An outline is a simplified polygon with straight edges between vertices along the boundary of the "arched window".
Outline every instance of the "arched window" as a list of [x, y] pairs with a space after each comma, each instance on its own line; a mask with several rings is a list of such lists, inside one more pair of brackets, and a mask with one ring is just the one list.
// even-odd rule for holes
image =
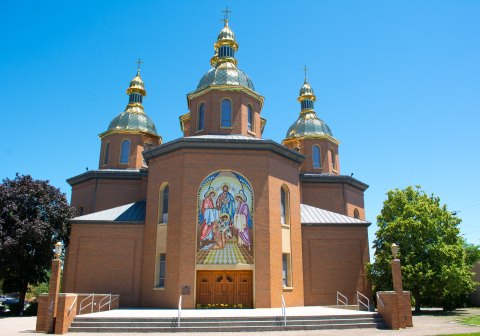
[[169, 187], [167, 183], [160, 191], [159, 210], [160, 214], [159, 215], [159, 223], [167, 223], [168, 221], [168, 213], [169, 193]]
[[281, 189], [281, 205], [281, 224], [287, 225], [290, 223], [289, 220], [289, 192], [286, 186], [282, 186]]
[[203, 103], [201, 103], [198, 108], [198, 117], [197, 130], [203, 130], [204, 128], [205, 107], [205, 104]]
[[126, 139], [122, 141], [121, 146], [120, 163], [127, 163], [129, 162], [130, 150], [130, 140]]
[[108, 164], [109, 148], [109, 143], [108, 141], [105, 145], [104, 150], [104, 154], [103, 163], [104, 165]]
[[331, 154], [332, 168], [334, 170], [336, 170], [336, 155], [334, 151], [335, 150], [331, 150]]
[[356, 207], [354, 210], [354, 218], [359, 219], [360, 218], [359, 213], [359, 211]]
[[231, 104], [230, 100], [226, 99], [223, 99], [221, 103], [221, 127], [231, 127], [232, 125]]
[[248, 131], [253, 131], [254, 120], [253, 119], [253, 110], [251, 106], [252, 105], [248, 105]]
[[316, 169], [322, 168], [321, 167], [321, 150], [319, 146], [317, 145], [313, 145], [312, 150], [312, 156], [313, 168]]

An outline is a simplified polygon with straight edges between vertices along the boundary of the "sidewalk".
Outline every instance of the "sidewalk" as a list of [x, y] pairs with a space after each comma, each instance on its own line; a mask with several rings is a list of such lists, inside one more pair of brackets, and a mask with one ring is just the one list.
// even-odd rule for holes
[[[480, 309], [461, 309], [454, 312], [445, 314], [439, 311], [425, 312], [418, 316], [413, 317], [414, 327], [396, 331], [389, 330], [367, 329], [331, 330], [307, 331], [280, 331], [257, 333], [241, 333], [248, 336], [253, 336], [259, 334], [269, 336], [279, 335], [284, 336], [309, 335], [356, 336], [384, 335], [395, 336], [399, 335], [406, 336], [441, 335], [445, 335], [459, 333], [469, 333], [480, 332], [480, 326], [466, 326], [454, 322], [462, 317], [472, 315], [480, 315]], [[0, 318], [0, 335], [33, 335], [37, 336], [41, 334], [34, 332], [36, 317], [9, 317], [5, 318]], [[162, 333], [158, 335], [207, 336], [205, 335], [224, 336], [230, 336], [235, 333], [223, 333]], [[69, 333], [70, 336], [87, 336], [93, 334], [85, 333]], [[125, 336], [138, 336], [145, 334], [133, 333], [126, 333]], [[103, 333], [98, 335], [116, 335], [113, 333]]]

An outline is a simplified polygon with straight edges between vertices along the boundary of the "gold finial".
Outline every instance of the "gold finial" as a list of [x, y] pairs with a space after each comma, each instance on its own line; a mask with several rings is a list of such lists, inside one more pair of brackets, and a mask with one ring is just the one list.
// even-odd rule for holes
[[139, 57], [138, 60], [136, 62], [138, 66], [137, 71], [137, 76], [140, 72], [141, 64], [145, 63], [142, 61], [141, 60]]
[[232, 12], [232, 10], [231, 12], [228, 8], [228, 6], [226, 6], [225, 10], [221, 11], [224, 12], [224, 22], [226, 26], [228, 26], [228, 22], [229, 22], [228, 18], [228, 14]]
[[307, 71], [311, 69], [308, 69], [305, 64], [304, 67], [304, 74], [305, 78], [304, 79], [305, 83], [307, 83]]

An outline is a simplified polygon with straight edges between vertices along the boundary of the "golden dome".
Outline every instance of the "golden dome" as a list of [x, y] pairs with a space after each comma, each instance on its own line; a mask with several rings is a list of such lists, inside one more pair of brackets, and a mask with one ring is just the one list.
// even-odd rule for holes
[[140, 68], [137, 72], [136, 76], [134, 77], [130, 83], [129, 87], [126, 92], [128, 94], [130, 94], [134, 92], [137, 92], [144, 96], [146, 96], [146, 91], [144, 85], [144, 83], [140, 76]]

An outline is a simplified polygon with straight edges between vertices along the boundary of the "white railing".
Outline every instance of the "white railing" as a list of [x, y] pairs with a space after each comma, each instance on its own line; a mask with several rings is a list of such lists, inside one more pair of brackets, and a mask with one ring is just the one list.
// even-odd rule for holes
[[178, 309], [178, 314], [177, 327], [180, 328], [181, 324], [181, 318], [182, 302], [182, 296], [181, 294], [179, 298]]
[[68, 313], [69, 314], [70, 314], [73, 308], [77, 301], [78, 297], [77, 295], [69, 308]]
[[344, 295], [337, 291], [337, 295], [336, 304], [338, 308], [340, 306], [339, 302], [340, 303], [343, 305], [348, 305], [348, 298]]
[[385, 305], [382, 300], [378, 293], [376, 294], [377, 300], [377, 302], [381, 303], [382, 307], [385, 307]]
[[[358, 308], [359, 311], [360, 309], [360, 305], [366, 307], [367, 311], [370, 311], [370, 305], [368, 297], [367, 297], [358, 291], [356, 291], [356, 296]], [[364, 301], [361, 300], [363, 299]], [[366, 303], [365, 301], [366, 299]]]
[[282, 317], [284, 322], [284, 326], [288, 325], [287, 324], [286, 315], [286, 306], [284, 297], [282, 294]]
[[[81, 311], [91, 305], [91, 312], [93, 313], [94, 302], [95, 294], [93, 293], [89, 295], [84, 299], [80, 302], [79, 315], [83, 312]], [[83, 307], [83, 303], [89, 299], [90, 297], [92, 301], [84, 306]]]

